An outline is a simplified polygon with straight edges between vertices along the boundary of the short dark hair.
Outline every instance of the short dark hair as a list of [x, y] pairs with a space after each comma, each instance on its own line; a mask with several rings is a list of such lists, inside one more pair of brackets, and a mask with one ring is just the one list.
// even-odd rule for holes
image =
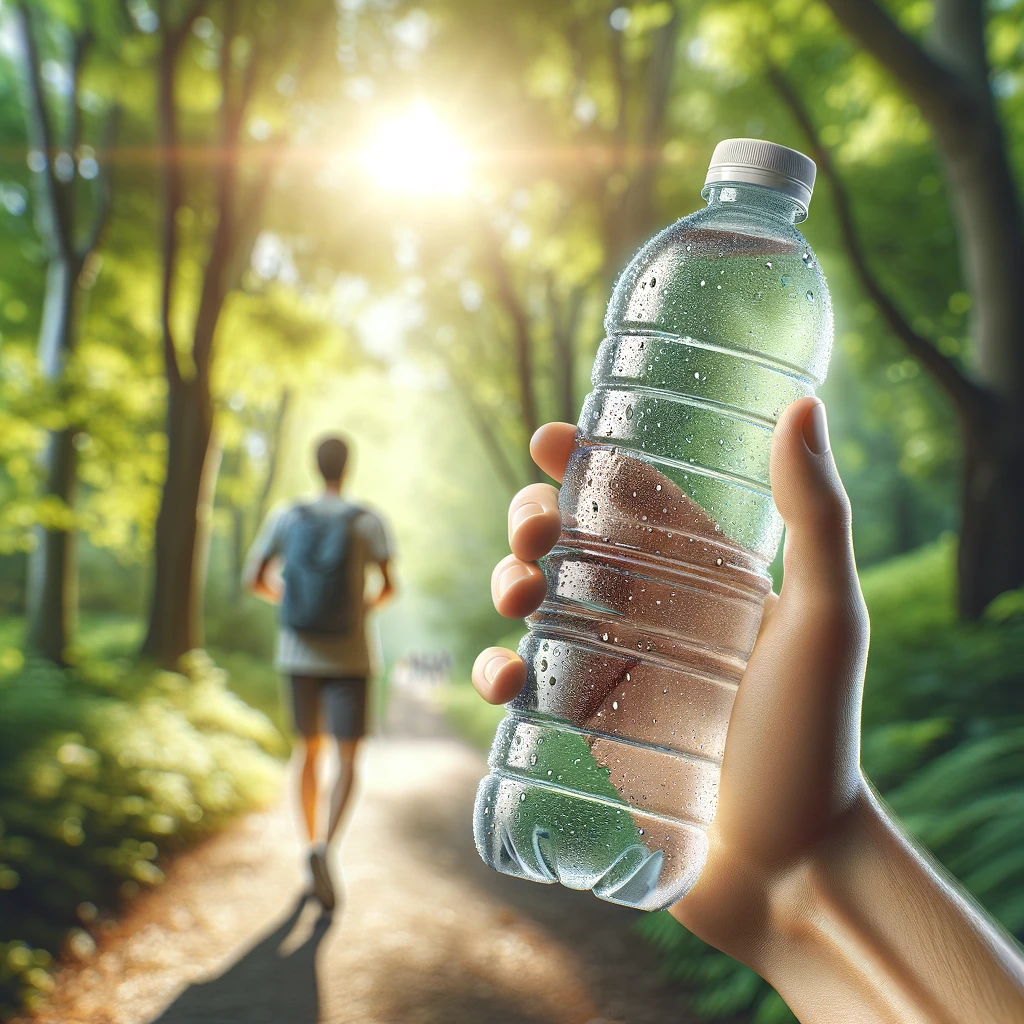
[[347, 443], [339, 437], [334, 436], [323, 439], [318, 445], [316, 452], [317, 465], [321, 474], [326, 482], [333, 483], [341, 480], [348, 459], [349, 447]]

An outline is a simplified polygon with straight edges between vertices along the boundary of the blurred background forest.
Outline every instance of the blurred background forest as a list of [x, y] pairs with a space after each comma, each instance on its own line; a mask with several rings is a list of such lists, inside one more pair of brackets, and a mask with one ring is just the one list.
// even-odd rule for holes
[[[349, 490], [385, 515], [396, 534], [402, 598], [379, 619], [385, 667], [412, 652], [452, 651], [456, 671], [442, 698], [456, 725], [484, 745], [496, 720], [471, 697], [467, 671], [475, 652], [510, 635], [489, 602], [489, 569], [507, 548], [504, 513], [512, 493], [534, 478], [526, 440], [545, 419], [576, 420], [611, 285], [637, 244], [697, 206], [709, 155], [720, 138], [751, 135], [795, 146], [819, 161], [819, 182], [805, 231], [831, 283], [836, 319], [835, 355], [825, 388], [834, 453], [853, 503], [855, 543], [873, 623], [863, 759], [872, 778], [921, 838], [1019, 938], [1024, 931], [1024, 418], [1024, 227], [1018, 191], [1024, 169], [1024, 2], [1010, 0], [666, 0], [658, 2], [402, 0], [4, 0], [0, 8], [0, 1004], [44, 999], [53, 955], [89, 947], [93, 920], [161, 875], [158, 858], [272, 795], [284, 751], [272, 658], [273, 612], [239, 590], [243, 553], [271, 505], [316, 486], [309, 445], [321, 433], [340, 429], [356, 443]], [[663, 915], [642, 925], [707, 1016], [749, 1011], [759, 1022], [787, 1018], [779, 1000], [748, 971], [704, 947]]]

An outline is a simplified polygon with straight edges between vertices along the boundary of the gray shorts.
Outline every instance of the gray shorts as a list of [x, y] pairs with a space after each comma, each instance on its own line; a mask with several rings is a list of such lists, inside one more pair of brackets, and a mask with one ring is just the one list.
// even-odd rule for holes
[[365, 677], [326, 677], [291, 675], [288, 680], [294, 729], [305, 738], [328, 734], [337, 739], [354, 740], [362, 738], [366, 732], [368, 682]]

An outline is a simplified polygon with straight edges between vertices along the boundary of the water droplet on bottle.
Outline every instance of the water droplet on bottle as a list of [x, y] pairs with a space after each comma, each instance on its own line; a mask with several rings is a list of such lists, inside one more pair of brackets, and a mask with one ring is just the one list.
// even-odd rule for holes
[[649, 283], [651, 288], [654, 288], [656, 284], [656, 277], [652, 276]]
[[642, 828], [640, 828], [639, 827], [638, 832], [640, 835], [644, 835], [645, 834], [645, 830]]
[[706, 283], [706, 281], [702, 279], [700, 282], [700, 286], [703, 287], [705, 287]]
[[526, 798], [525, 792], [521, 792], [519, 798], [520, 802], [524, 802]]
[[613, 709], [614, 710], [618, 710], [619, 705], [617, 701], [613, 701], [612, 705]]
[[633, 414], [633, 409], [631, 405], [627, 405], [625, 413], [627, 419], [631, 419]]
[[804, 294], [808, 302], [814, 302], [814, 295], [813, 291], [809, 290]]
[[540, 670], [542, 673], [546, 671], [548, 667], [548, 663], [546, 658], [542, 658], [540, 662]]
[[538, 759], [536, 754], [532, 754], [530, 757], [530, 764], [532, 765], [536, 765]]
[[780, 283], [781, 283], [783, 287], [787, 287], [790, 283], [790, 277], [787, 275], [783, 275], [780, 279]]
[[662, 490], [662, 486], [661, 484], [657, 484], [656, 487], [656, 491], [660, 492]]
[[602, 634], [602, 637], [603, 641], [607, 641], [610, 635], [606, 632]]
[[772, 269], [772, 265], [771, 261], [766, 261], [765, 265], [768, 270]]
[[720, 566], [723, 564], [723, 560], [721, 557], [717, 557], [719, 558], [716, 558], [716, 565]]

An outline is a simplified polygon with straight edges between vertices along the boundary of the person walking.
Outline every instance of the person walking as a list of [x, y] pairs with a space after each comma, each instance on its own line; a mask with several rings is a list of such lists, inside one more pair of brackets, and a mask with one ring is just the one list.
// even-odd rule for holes
[[[378, 515], [342, 497], [341, 492], [349, 457], [349, 444], [334, 435], [318, 443], [315, 460], [324, 485], [318, 498], [293, 502], [271, 514], [261, 528], [248, 556], [244, 581], [250, 592], [281, 606], [276, 663], [285, 680], [290, 700], [292, 721], [301, 741], [300, 807], [309, 850], [311, 892], [326, 910], [333, 910], [336, 899], [327, 853], [340, 828], [352, 793], [358, 749], [366, 730], [368, 680], [371, 668], [366, 632], [367, 612], [382, 605], [395, 591], [390, 570], [391, 550], [386, 527]], [[325, 827], [320, 830], [318, 765], [327, 741], [336, 744], [339, 770], [331, 788]], [[381, 582], [374, 597], [366, 597], [367, 569], [376, 566]]]

